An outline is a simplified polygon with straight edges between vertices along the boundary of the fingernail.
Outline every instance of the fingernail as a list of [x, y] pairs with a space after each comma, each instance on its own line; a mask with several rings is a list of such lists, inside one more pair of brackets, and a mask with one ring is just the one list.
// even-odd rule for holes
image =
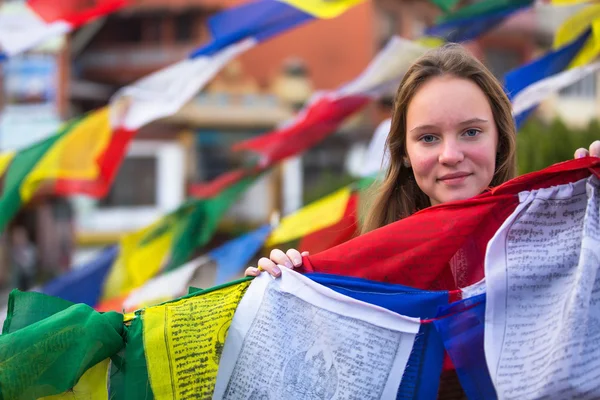
[[297, 257], [296, 256], [293, 260], [295, 266], [300, 266], [298, 265], [302, 264], [302, 259]]
[[285, 267], [290, 268], [288, 269], [293, 269], [293, 266], [291, 262], [289, 261], [285, 261]]
[[281, 274], [281, 270], [278, 266], [274, 266], [272, 269], [275, 276], [279, 276]]

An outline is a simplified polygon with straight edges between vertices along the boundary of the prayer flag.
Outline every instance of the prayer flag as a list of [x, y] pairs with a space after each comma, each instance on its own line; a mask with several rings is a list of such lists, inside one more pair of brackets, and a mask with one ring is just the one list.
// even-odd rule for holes
[[253, 257], [263, 246], [272, 229], [271, 225], [264, 225], [257, 229], [229, 241], [208, 253], [209, 257], [216, 262], [216, 276], [214, 285], [220, 285], [240, 275]]
[[307, 251], [311, 254], [315, 254], [345, 242], [359, 234], [358, 213], [357, 205], [359, 196], [358, 193], [352, 193], [347, 202], [343, 215], [340, 220], [333, 224], [316, 231], [310, 233], [301, 238], [298, 248], [301, 251]]
[[278, 226], [274, 229], [267, 242], [267, 246], [271, 247], [276, 245], [294, 240], [337, 223], [341, 220], [351, 195], [351, 191], [349, 187], [345, 187], [308, 205], [290, 215], [283, 218]]
[[70, 271], [60, 276], [45, 284], [40, 290], [44, 294], [61, 298], [74, 303], [82, 303], [94, 307], [98, 302], [101, 296], [105, 280], [113, 263], [117, 256], [118, 252], [118, 246], [112, 246], [100, 252], [93, 260], [92, 260], [83, 265], [73, 267]]
[[488, 367], [499, 398], [550, 398], [559, 392], [563, 398], [600, 398], [600, 389], [597, 378], [600, 365], [600, 349], [597, 344], [599, 320], [600, 284], [598, 273], [600, 265], [600, 175], [597, 170], [590, 169], [589, 174], [576, 180], [534, 189], [523, 190], [518, 193], [519, 204], [489, 241], [485, 257], [486, 293], [484, 347]]
[[94, 0], [85, 2], [45, 0], [29, 0], [24, 3], [18, 2], [5, 2], [0, 8], [0, 44], [3, 57], [9, 57], [32, 48], [55, 36], [63, 35], [94, 19], [114, 12], [128, 5], [128, 0]]
[[179, 268], [160, 275], [150, 280], [140, 287], [135, 289], [126, 297], [122, 303], [122, 309], [126, 312], [132, 311], [164, 302], [169, 301], [187, 294], [187, 290], [190, 282], [196, 270], [210, 264], [212, 260], [205, 256], [201, 256], [187, 263]]
[[397, 84], [413, 61], [427, 51], [429, 47], [394, 36], [359, 77], [334, 91], [316, 95], [303, 110], [299, 112], [295, 119], [281, 128], [254, 138], [238, 143], [233, 147], [233, 151], [248, 150], [261, 156], [257, 164], [250, 168], [230, 171], [211, 182], [193, 185], [190, 189], [190, 194], [197, 197], [212, 196], [240, 178], [269, 168], [278, 162], [288, 157], [299, 154], [312, 147], [334, 132], [346, 118], [360, 110], [373, 98], [377, 98]]
[[193, 51], [187, 59], [161, 70], [118, 91], [112, 99], [114, 125], [131, 129], [137, 129], [152, 121], [174, 114], [212, 79], [221, 68], [234, 58], [257, 44], [306, 22], [319, 18], [330, 18], [338, 15], [362, 0], [345, 0], [332, 3], [321, 0], [301, 1], [258, 0], [236, 6], [211, 16], [208, 21], [208, 26], [212, 39], [209, 43]]
[[216, 277], [208, 284], [212, 286], [222, 284], [242, 273], [250, 260], [263, 245], [272, 227], [266, 225], [256, 230], [231, 240], [202, 256], [195, 259], [176, 269], [167, 272], [152, 279], [139, 288], [133, 290], [123, 302], [122, 307], [126, 312], [172, 300], [187, 294], [188, 288], [197, 271], [204, 268], [216, 268]]
[[581, 66], [569, 69], [536, 82], [526, 87], [515, 95], [512, 100], [513, 106], [513, 115], [518, 116], [526, 112], [540, 103], [551, 95], [557, 93], [562, 89], [567, 87], [597, 72], [600, 68], [600, 62], [597, 61], [591, 64]]
[[455, 290], [477, 283], [484, 277], [483, 262], [488, 241], [518, 205], [518, 192], [571, 182], [595, 174], [600, 174], [600, 160], [596, 158], [583, 158], [557, 164], [540, 171], [518, 177], [471, 199], [446, 203], [425, 209], [411, 216], [358, 237], [321, 253], [303, 257], [303, 271], [329, 273], [360, 277], [368, 279], [400, 284], [422, 289]]
[[215, 197], [207, 199], [189, 200], [176, 210], [147, 227], [127, 235], [121, 239], [119, 247], [119, 255], [109, 274], [104, 287], [103, 300], [124, 296], [128, 294], [134, 289], [140, 287], [161, 270], [169, 271], [184, 265], [192, 256], [194, 251], [209, 242], [216, 230], [219, 222], [225, 213], [248, 187], [255, 181], [251, 177], [237, 183]]
[[72, 395], [65, 397], [59, 396], [54, 399], [65, 398], [86, 399], [91, 390], [95, 399], [107, 393], [107, 359], [121, 349], [124, 345], [121, 335], [123, 331], [123, 316], [116, 313], [99, 314], [87, 305], [71, 303], [35, 292], [21, 292], [14, 290], [9, 297], [8, 317], [4, 325], [3, 334], [0, 338], [0, 399], [27, 399], [62, 394], [71, 390]]
[[460, 8], [452, 13], [441, 16], [436, 24], [425, 31], [426, 35], [442, 37], [449, 42], [460, 42], [472, 40], [478, 37], [492, 29], [517, 12], [521, 11], [530, 6], [534, 0], [485, 0]]
[[325, 0], [279, 0], [289, 4], [301, 10], [318, 18], [333, 18], [343, 13], [352, 7], [364, 1], [365, 0], [341, 0], [333, 1]]
[[0, 167], [4, 166], [2, 191], [0, 197], [0, 206], [3, 212], [0, 218], [0, 230], [3, 230], [21, 206], [31, 200], [34, 196], [46, 194], [69, 195], [77, 193], [100, 197], [106, 194], [122, 161], [130, 141], [136, 131], [114, 130], [109, 126], [108, 109], [104, 108], [90, 113], [79, 120], [74, 120], [65, 124], [58, 133], [17, 152], [4, 153], [0, 158]]
[[600, 5], [591, 5], [584, 8], [564, 21], [558, 29], [555, 35], [553, 47], [556, 49], [566, 46], [591, 29], [591, 34], [588, 38], [585, 44], [569, 65], [570, 68], [586, 65], [596, 59], [600, 52]]
[[242, 52], [254, 46], [256, 42], [250, 39], [231, 45], [212, 56], [200, 56], [193, 58], [189, 58], [160, 70], [129, 85], [119, 90], [111, 100], [113, 125], [135, 130], [155, 120], [173, 115], [184, 105], [214, 77], [222, 67]]
[[250, 283], [248, 279], [240, 281], [198, 292], [175, 301], [142, 310], [137, 316], [143, 320], [143, 344], [147, 362], [148, 374], [153, 393], [156, 398], [180, 398], [190, 392], [201, 398], [212, 398], [213, 392], [222, 351], [235, 310]]
[[434, 4], [439, 7], [439, 8], [445, 12], [447, 12], [454, 8], [459, 2], [461, 0], [430, 0], [430, 2]]
[[[566, 69], [584, 46], [590, 35], [590, 30], [585, 32], [574, 41], [559, 49], [551, 51], [539, 58], [523, 66], [509, 72], [505, 77], [505, 90], [512, 103], [516, 99], [520, 92], [533, 85], [538, 84], [542, 87], [553, 84], [557, 88], [556, 82], [560, 82], [560, 78], [544, 82], [547, 79], [551, 79], [555, 75]], [[517, 128], [519, 128], [533, 110], [536, 104], [543, 99], [544, 92], [534, 92], [528, 91], [529, 103], [534, 105], [527, 109], [523, 110], [523, 105], [519, 103], [518, 113], [514, 112]], [[580, 70], [572, 74], [580, 77], [585, 74]]]
[[[436, 315], [438, 308], [448, 304], [448, 291], [422, 291], [409, 287], [365, 280], [358, 278], [325, 274], [310, 273], [306, 276], [318, 283], [352, 298], [383, 307], [402, 315], [424, 319], [429, 319]], [[436, 398], [438, 393], [438, 385], [442, 368], [442, 364], [444, 353], [443, 344], [434, 327], [428, 324], [421, 324], [397, 395], [397, 399], [429, 399]]]
[[442, 306], [433, 322], [443, 341], [445, 348], [451, 359], [462, 387], [468, 399], [477, 400], [491, 400], [497, 398], [487, 366], [484, 351], [485, 297], [485, 293], [477, 296], [466, 299], [447, 305]]

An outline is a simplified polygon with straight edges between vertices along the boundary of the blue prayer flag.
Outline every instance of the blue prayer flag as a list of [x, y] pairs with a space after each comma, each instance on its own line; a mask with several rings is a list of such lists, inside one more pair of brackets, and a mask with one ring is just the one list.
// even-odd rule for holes
[[236, 275], [240, 273], [244, 267], [248, 264], [254, 255], [261, 249], [272, 229], [271, 225], [264, 225], [256, 230], [236, 238], [209, 252], [208, 254], [217, 264], [217, 274], [215, 284], [216, 285], [226, 282]]
[[[305, 275], [318, 283], [338, 292], [358, 300], [376, 305], [406, 316], [424, 319], [433, 318], [436, 314], [439, 307], [448, 304], [448, 291], [425, 291], [401, 285], [376, 282], [359, 278], [317, 273], [310, 273]], [[399, 388], [397, 399], [428, 399], [437, 398], [438, 389], [444, 354], [442, 341], [432, 324], [422, 324], [418, 333]]]
[[[505, 90], [508, 96], [512, 100], [520, 92], [529, 86], [544, 79], [561, 72], [567, 68], [571, 62], [583, 47], [588, 38], [591, 34], [591, 30], [588, 30], [578, 38], [568, 45], [556, 50], [548, 52], [546, 55], [523, 66], [509, 72], [505, 77]], [[518, 130], [532, 113], [536, 107], [533, 107], [515, 116], [514, 115], [517, 128]]]
[[227, 9], [209, 18], [208, 24], [213, 40], [191, 53], [190, 58], [195, 58], [201, 56], [210, 56], [241, 40], [251, 38], [261, 42], [303, 23], [315, 19], [315, 17], [288, 4], [275, 0], [258, 0]]
[[83, 303], [92, 307], [96, 306], [100, 299], [102, 292], [105, 280], [118, 254], [118, 246], [113, 246], [105, 249], [94, 259], [84, 265], [75, 267], [71, 270], [51, 281], [42, 287], [40, 291], [45, 294], [58, 297], [76, 303]]
[[434, 322], [434, 324], [442, 339], [445, 347], [455, 367], [457, 375], [465, 393], [469, 400], [495, 400], [497, 396], [487, 367], [484, 350], [485, 293], [477, 296], [459, 301], [446, 306], [442, 307]]
[[441, 37], [450, 42], [462, 42], [472, 40], [484, 34], [497, 26], [507, 18], [518, 12], [530, 7], [530, 4], [520, 4], [504, 8], [488, 13], [450, 20], [438, 24], [426, 29], [425, 34], [429, 36]]

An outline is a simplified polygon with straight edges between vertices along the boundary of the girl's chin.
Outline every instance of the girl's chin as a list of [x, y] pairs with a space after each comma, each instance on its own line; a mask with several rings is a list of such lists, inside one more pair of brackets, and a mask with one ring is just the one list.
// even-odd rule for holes
[[[467, 200], [472, 198], [476, 196], [482, 192], [464, 191], [458, 191], [456, 192], [444, 194], [440, 196], [440, 201], [437, 201], [435, 204], [439, 204], [448, 202], [457, 201]], [[432, 205], [435, 202], [432, 198]]]

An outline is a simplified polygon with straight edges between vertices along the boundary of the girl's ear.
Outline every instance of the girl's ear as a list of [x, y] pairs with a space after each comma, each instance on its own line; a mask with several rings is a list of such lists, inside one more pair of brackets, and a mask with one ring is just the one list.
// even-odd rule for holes
[[409, 157], [404, 157], [403, 159], [403, 163], [404, 167], [409, 168], [411, 167], [411, 164], [409, 159], [407, 158]]

